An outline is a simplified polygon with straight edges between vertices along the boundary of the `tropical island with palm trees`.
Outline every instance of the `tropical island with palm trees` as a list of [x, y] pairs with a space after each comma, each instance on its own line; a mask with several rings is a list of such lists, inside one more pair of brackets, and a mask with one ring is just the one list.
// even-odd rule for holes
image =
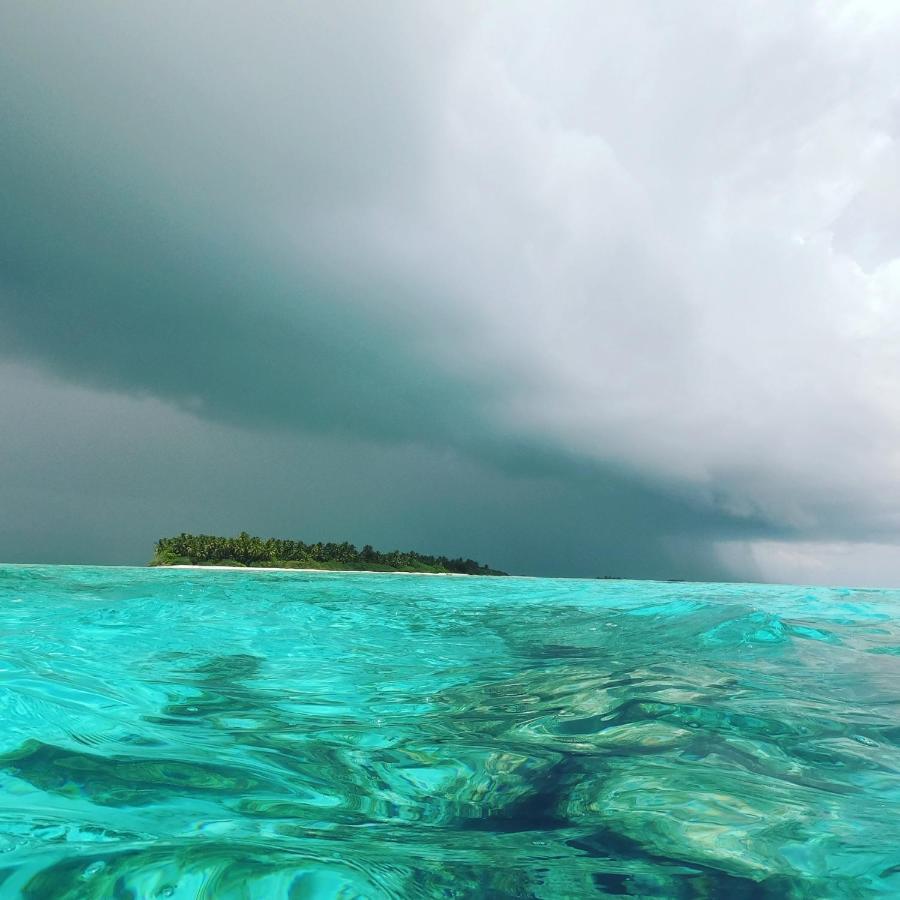
[[360, 550], [350, 543], [319, 542], [310, 544], [295, 540], [256, 537], [243, 532], [236, 537], [225, 537], [182, 533], [177, 536], [162, 538], [157, 542], [155, 555], [150, 566], [203, 566], [304, 569], [342, 571], [396, 572], [431, 574], [456, 574], [502, 576], [507, 574], [471, 559], [451, 558], [397, 550], [382, 552], [367, 544]]

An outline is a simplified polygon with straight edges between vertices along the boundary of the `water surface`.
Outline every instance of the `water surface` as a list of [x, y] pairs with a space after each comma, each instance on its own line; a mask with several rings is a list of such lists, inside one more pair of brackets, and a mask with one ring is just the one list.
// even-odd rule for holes
[[70, 567], [3, 566], [0, 574], [0, 896], [35, 898], [232, 898], [529, 897], [802, 898], [900, 896], [900, 592], [709, 584]]

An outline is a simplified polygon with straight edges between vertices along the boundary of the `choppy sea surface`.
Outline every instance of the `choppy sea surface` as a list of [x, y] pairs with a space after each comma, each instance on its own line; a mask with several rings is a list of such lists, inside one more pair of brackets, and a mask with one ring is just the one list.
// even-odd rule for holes
[[900, 896], [900, 592], [753, 585], [74, 567], [0, 566], [0, 898], [382, 898], [526, 897], [804, 898]]

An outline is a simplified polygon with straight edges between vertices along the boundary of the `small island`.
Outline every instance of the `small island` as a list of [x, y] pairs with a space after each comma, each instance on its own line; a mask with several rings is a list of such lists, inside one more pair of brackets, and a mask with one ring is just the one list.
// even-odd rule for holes
[[343, 571], [393, 572], [503, 576], [509, 574], [468, 559], [426, 555], [411, 551], [378, 551], [368, 544], [359, 550], [351, 543], [305, 543], [301, 541], [270, 538], [262, 539], [243, 532], [236, 537], [183, 534], [174, 537], [160, 538], [151, 566], [197, 565], [201, 566], [283, 568]]

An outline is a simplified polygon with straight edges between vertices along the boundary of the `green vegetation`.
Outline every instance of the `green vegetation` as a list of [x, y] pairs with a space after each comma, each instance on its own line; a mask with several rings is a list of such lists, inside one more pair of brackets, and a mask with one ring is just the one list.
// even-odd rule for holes
[[455, 573], [477, 575], [507, 575], [470, 559], [438, 557], [407, 551], [380, 552], [367, 545], [360, 550], [350, 543], [321, 543], [307, 544], [300, 541], [255, 537], [243, 532], [236, 537], [181, 534], [175, 537], [163, 538], [157, 542], [155, 556], [149, 565], [160, 566], [186, 564], [216, 566], [248, 566], [391, 572]]

